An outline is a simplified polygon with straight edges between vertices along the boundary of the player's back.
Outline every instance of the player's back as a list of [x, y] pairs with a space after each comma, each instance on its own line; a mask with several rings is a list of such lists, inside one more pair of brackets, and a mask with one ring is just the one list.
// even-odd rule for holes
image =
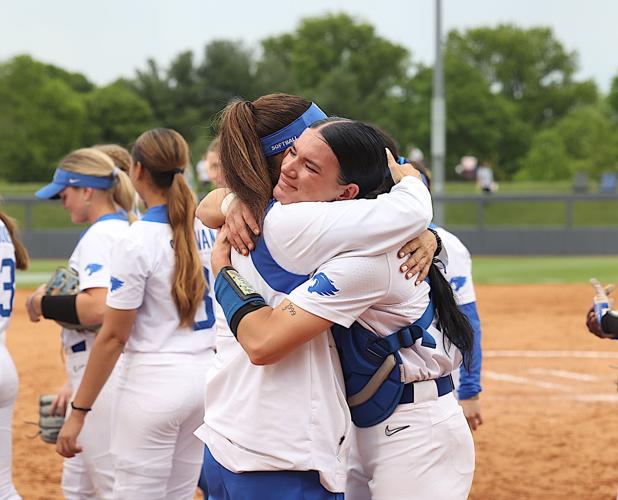
[[[319, 269], [312, 282], [295, 290], [290, 296], [291, 301], [307, 311], [330, 320], [347, 328], [356, 321], [366, 328], [382, 336], [387, 336], [413, 323], [421, 317], [427, 308], [430, 298], [430, 286], [426, 281], [416, 286], [414, 279], [406, 280], [399, 270], [402, 261], [396, 256], [398, 251], [394, 250], [377, 256], [364, 256], [357, 252], [349, 252], [335, 257]], [[422, 339], [418, 338], [413, 346], [400, 351], [404, 365], [405, 383], [437, 378], [451, 372], [462, 360], [458, 350], [448, 342], [444, 342], [442, 333], [437, 329], [434, 321], [427, 330], [435, 341], [435, 347], [422, 346]], [[326, 278], [330, 283], [330, 289], [326, 294], [320, 282]]]
[[0, 220], [0, 279], [2, 286], [0, 289], [0, 343], [5, 343], [6, 333], [9, 324], [13, 306], [15, 291], [15, 272], [16, 268], [15, 261], [15, 251], [11, 237], [7, 228], [2, 220]]
[[[107, 302], [109, 306], [120, 309], [138, 309], [132, 333], [126, 344], [125, 352], [160, 353], [183, 353], [196, 354], [213, 349], [215, 344], [213, 303], [214, 295], [211, 286], [207, 287], [204, 303], [198, 307], [195, 325], [181, 326], [179, 314], [172, 294], [175, 260], [172, 229], [168, 222], [166, 205], [162, 205], [148, 210], [141, 220], [134, 222], [127, 233], [122, 239], [112, 257], [114, 262]], [[196, 220], [193, 228], [205, 277], [210, 278], [210, 253], [214, 238], [213, 233]]]

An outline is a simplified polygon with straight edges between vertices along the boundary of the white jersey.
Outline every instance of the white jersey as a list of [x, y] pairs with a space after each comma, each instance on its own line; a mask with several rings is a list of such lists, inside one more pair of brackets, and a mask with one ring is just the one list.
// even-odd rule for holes
[[443, 247], [448, 250], [448, 256], [449, 260], [444, 273], [447, 280], [451, 285], [458, 305], [468, 304], [476, 301], [475, 292], [472, 277], [472, 266], [470, 253], [460, 240], [453, 234], [439, 227], [436, 229], [443, 243]]
[[[108, 288], [110, 281], [111, 257], [113, 249], [128, 230], [129, 224], [125, 215], [116, 213], [106, 215], [98, 219], [83, 233], [70, 258], [67, 265], [79, 275], [79, 292], [92, 288]], [[80, 351], [86, 350], [86, 344], [89, 351], [96, 333], [90, 331], [74, 330], [62, 328], [62, 342], [65, 349], [70, 352], [72, 348], [85, 341]]]
[[[310, 282], [301, 285], [288, 296], [290, 301], [305, 310], [347, 328], [356, 321], [366, 328], [382, 336], [387, 336], [412, 323], [421, 317], [429, 303], [429, 286], [425, 281], [416, 287], [413, 280], [406, 280], [399, 269], [401, 263], [396, 250], [382, 255], [370, 257], [360, 256], [355, 252], [340, 255], [321, 266]], [[426, 330], [435, 339], [436, 347], [423, 347], [419, 338], [411, 348], [399, 350], [403, 363], [405, 383], [434, 379], [448, 374], [461, 363], [461, 352], [449, 342], [435, 326], [435, 322]]]
[[149, 209], [140, 220], [132, 224], [128, 232], [118, 243], [114, 251], [109, 293], [107, 297], [107, 306], [123, 310], [138, 309], [133, 330], [126, 344], [125, 352], [158, 353], [180, 353], [199, 354], [214, 349], [215, 341], [214, 293], [210, 277], [210, 256], [215, 237], [213, 232], [196, 219], [194, 224], [195, 236], [207, 284], [203, 305], [199, 306], [193, 326], [180, 326], [180, 318], [172, 296], [173, 275], [175, 267], [175, 255], [173, 250], [172, 229], [168, 222], [166, 205], [161, 205]]
[[14, 302], [15, 288], [15, 273], [16, 269], [15, 258], [15, 251], [14, 246], [7, 228], [2, 220], [0, 220], [0, 281], [2, 285], [0, 288], [0, 344], [6, 344], [6, 331], [9, 325]]
[[[207, 445], [217, 461], [226, 468], [235, 472], [287, 470], [318, 470], [322, 484], [330, 491], [343, 491], [345, 487], [346, 459], [351, 425], [336, 348], [329, 334], [325, 331], [272, 366], [254, 366], [244, 351], [230, 341], [222, 343], [215, 368], [207, 385], [205, 424], [195, 432]], [[340, 252], [362, 248], [366, 254], [378, 254], [400, 247], [403, 242], [425, 230], [432, 216], [430, 194], [419, 180], [411, 177], [403, 179], [390, 193], [375, 200], [300, 203], [288, 205], [274, 204], [264, 219], [263, 236], [248, 258], [233, 252], [232, 261], [237, 270], [261, 293], [269, 305], [275, 306], [324, 262]]]

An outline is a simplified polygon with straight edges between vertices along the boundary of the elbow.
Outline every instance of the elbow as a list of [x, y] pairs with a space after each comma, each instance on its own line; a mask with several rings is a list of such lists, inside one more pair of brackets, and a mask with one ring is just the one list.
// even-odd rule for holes
[[243, 345], [244, 348], [252, 364], [258, 366], [272, 365], [281, 359], [278, 353], [269, 348], [267, 344], [263, 342], [258, 343], [252, 343], [249, 345]]

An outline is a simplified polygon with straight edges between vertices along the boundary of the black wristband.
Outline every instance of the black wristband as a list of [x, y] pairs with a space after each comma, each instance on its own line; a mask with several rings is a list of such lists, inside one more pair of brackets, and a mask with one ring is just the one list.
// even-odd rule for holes
[[601, 327], [604, 333], [612, 335], [614, 339], [618, 338], [618, 316], [611, 312], [608, 312], [602, 316], [601, 323]]
[[66, 295], [62, 296], [44, 295], [41, 301], [41, 311], [44, 318], [63, 322], [76, 325], [80, 324], [76, 308], [77, 295]]
[[441, 252], [443, 247], [442, 245], [442, 241], [436, 230], [432, 228], [428, 228], [428, 229], [434, 236], [436, 240], [437, 246], [437, 247], [434, 253], [434, 257], [439, 255]]
[[80, 411], [86, 413], [90, 412], [92, 409], [93, 408], [88, 408], [75, 406], [73, 402], [71, 402], [70, 405], [73, 410]]
[[237, 332], [238, 326], [240, 322], [244, 316], [261, 308], [268, 306], [262, 301], [257, 301], [253, 302], [250, 302], [244, 305], [239, 309], [235, 313], [232, 318], [230, 322], [230, 329], [235, 337], [237, 338], [238, 333]]

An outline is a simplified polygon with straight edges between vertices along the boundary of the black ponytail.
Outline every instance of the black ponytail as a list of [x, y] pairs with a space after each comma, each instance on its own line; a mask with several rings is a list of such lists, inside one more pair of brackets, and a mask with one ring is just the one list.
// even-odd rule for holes
[[436, 265], [431, 264], [428, 276], [430, 281], [432, 298], [435, 308], [437, 319], [437, 326], [447, 340], [456, 346], [462, 353], [464, 365], [468, 370], [472, 362], [473, 344], [474, 335], [473, 330], [465, 314], [459, 308], [455, 300], [452, 288]]

